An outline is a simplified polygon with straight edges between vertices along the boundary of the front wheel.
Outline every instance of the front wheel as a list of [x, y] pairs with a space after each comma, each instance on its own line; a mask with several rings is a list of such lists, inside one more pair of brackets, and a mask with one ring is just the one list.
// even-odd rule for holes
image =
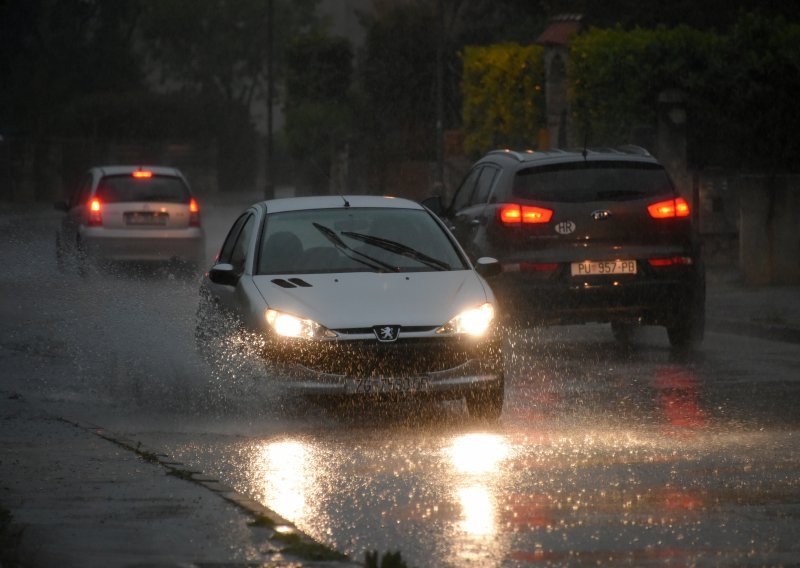
[[504, 377], [501, 373], [497, 384], [488, 389], [468, 393], [465, 397], [467, 408], [470, 416], [474, 418], [493, 421], [499, 419], [502, 411], [504, 400]]

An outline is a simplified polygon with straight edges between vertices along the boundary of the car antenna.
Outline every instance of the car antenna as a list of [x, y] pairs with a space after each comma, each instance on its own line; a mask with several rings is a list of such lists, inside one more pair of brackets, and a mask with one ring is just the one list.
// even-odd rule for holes
[[349, 202], [344, 196], [341, 192], [338, 192], [339, 195], [342, 199], [344, 203], [344, 207], [347, 208], [351, 207]]

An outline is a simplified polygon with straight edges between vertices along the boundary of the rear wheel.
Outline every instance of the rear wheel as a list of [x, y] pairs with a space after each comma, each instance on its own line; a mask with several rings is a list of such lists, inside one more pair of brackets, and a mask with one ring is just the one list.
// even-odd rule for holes
[[670, 343], [674, 348], [687, 349], [699, 346], [704, 339], [705, 325], [705, 281], [702, 277], [699, 282], [685, 300], [677, 309], [678, 316], [671, 324], [666, 326]]
[[504, 399], [504, 377], [501, 373], [498, 383], [489, 389], [468, 393], [465, 397], [467, 408], [471, 417], [486, 420], [497, 420], [501, 416]]

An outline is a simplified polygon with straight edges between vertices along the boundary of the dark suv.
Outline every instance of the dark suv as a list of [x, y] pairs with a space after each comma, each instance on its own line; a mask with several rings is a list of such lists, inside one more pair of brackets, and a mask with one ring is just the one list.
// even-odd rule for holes
[[636, 146], [619, 149], [529, 152], [494, 150], [475, 163], [447, 207], [436, 197], [424, 203], [444, 218], [472, 259], [487, 256], [499, 259], [504, 272], [491, 281], [507, 319], [521, 324], [563, 324], [609, 322], [616, 338], [624, 342], [636, 325], [664, 325], [672, 345], [680, 348], [695, 345], [703, 339], [705, 316], [705, 276], [698, 238], [693, 230], [689, 205], [679, 194], [662, 165], [645, 150]]

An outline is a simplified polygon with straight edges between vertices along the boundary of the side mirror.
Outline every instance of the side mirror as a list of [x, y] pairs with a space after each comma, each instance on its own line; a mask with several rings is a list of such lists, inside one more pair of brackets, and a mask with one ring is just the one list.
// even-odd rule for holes
[[68, 212], [69, 211], [69, 207], [67, 202], [65, 201], [56, 201], [54, 204], [54, 209], [60, 211], [64, 212]]
[[502, 272], [502, 267], [500, 263], [497, 259], [490, 257], [479, 257], [475, 264], [475, 268], [478, 273], [485, 278], [496, 276]]
[[229, 286], [235, 286], [239, 279], [239, 275], [235, 273], [234, 268], [231, 264], [225, 263], [221, 263], [213, 266], [210, 270], [208, 276], [211, 281], [217, 284]]
[[420, 203], [425, 207], [426, 207], [437, 216], [441, 216], [444, 212], [444, 208], [441, 197], [437, 195], [426, 198]]

